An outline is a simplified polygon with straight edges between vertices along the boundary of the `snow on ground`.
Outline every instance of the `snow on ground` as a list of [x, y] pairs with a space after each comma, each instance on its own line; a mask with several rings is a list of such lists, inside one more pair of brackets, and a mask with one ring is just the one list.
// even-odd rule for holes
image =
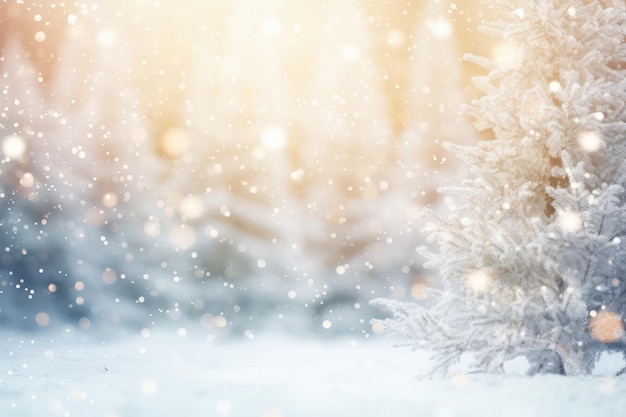
[[[391, 340], [382, 337], [356, 340], [300, 338], [262, 334], [251, 340], [227, 340], [210, 343], [202, 338], [163, 335], [104, 343], [96, 343], [69, 337], [60, 338], [6, 335], [0, 336], [0, 416], [158, 417], [162, 416], [209, 417], [231, 416], [235, 417], [408, 416], [460, 417], [465, 416], [547, 417], [562, 416], [622, 416], [626, 407], [626, 377], [593, 376], [585, 377], [540, 376], [536, 377], [457, 374], [453, 377], [422, 380], [416, 378], [427, 366], [426, 355], [403, 348], [394, 348]], [[602, 361], [600, 368], [603, 373], [619, 366], [616, 356]]]

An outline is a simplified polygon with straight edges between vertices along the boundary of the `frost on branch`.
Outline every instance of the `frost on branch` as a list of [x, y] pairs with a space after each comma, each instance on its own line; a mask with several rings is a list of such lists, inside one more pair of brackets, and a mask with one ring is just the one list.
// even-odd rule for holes
[[371, 302], [393, 315], [381, 322], [386, 328], [406, 335], [414, 347], [434, 352], [435, 371], [445, 373], [464, 351], [474, 355], [474, 371], [502, 372], [504, 363], [521, 355], [529, 361], [528, 373], [590, 374], [602, 350], [626, 351], [623, 320], [626, 313], [626, 167], [623, 162], [626, 154], [626, 44], [626, 14], [623, 7], [610, 7], [601, 2], [552, 0], [492, 1], [502, 19], [484, 26], [485, 31], [499, 36], [515, 47], [511, 58], [501, 62], [469, 57], [491, 71], [475, 83], [486, 94], [467, 107], [476, 120], [477, 129], [492, 133], [494, 139], [481, 142], [475, 148], [451, 146], [470, 167], [471, 176], [457, 186], [440, 190], [451, 198], [451, 215], [444, 219], [435, 217], [425, 232], [437, 250], [421, 250], [427, 261], [425, 266], [440, 271], [444, 288], [432, 292], [432, 308], [383, 298]]

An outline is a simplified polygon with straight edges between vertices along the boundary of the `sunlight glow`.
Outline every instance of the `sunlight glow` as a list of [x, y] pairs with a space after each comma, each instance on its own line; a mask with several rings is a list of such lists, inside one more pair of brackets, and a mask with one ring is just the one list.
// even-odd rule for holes
[[286, 131], [282, 128], [277, 126], [270, 126], [262, 131], [260, 139], [262, 143], [265, 148], [271, 151], [277, 151], [282, 149], [286, 144], [287, 139], [287, 135]]
[[397, 48], [401, 47], [404, 43], [405, 41], [405, 37], [403, 33], [399, 30], [395, 29], [391, 29], [387, 34], [386, 39], [387, 45], [388, 45], [393, 48]]
[[452, 24], [449, 20], [445, 19], [436, 19], [438, 20], [431, 21], [428, 25], [431, 32], [434, 37], [440, 39], [445, 39], [450, 37], [453, 32], [453, 28]]
[[342, 58], [347, 62], [354, 62], [358, 60], [360, 55], [359, 49], [356, 46], [352, 45], [345, 45], [342, 51]]
[[277, 18], [273, 17], [270, 17], [263, 20], [261, 26], [261, 31], [264, 36], [270, 37], [274, 37], [279, 35], [282, 31], [282, 25], [281, 21]]
[[501, 66], [506, 66], [514, 64], [517, 60], [519, 55], [519, 48], [514, 42], [510, 41], [503, 41], [495, 44], [495, 45], [492, 49], [492, 58], [495, 62]]
[[97, 41], [100, 46], [104, 48], [110, 48], [115, 44], [117, 40], [117, 36], [116, 32], [112, 29], [103, 29], [98, 33]]

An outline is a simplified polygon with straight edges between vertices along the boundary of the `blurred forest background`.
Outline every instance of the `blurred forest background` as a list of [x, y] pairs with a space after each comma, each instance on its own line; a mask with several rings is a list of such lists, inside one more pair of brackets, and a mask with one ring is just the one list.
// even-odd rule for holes
[[515, 49], [477, 32], [488, 8], [477, 1], [377, 1], [355, 0], [319, 1], [235, 0], [226, 1], [152, 0], [67, 2], [4, 0], [0, 5], [0, 137], [2, 152], [0, 171], [0, 325], [11, 328], [34, 329], [62, 326], [101, 332], [130, 332], [166, 325], [206, 332], [210, 338], [224, 333], [251, 337], [261, 329], [317, 331], [327, 334], [370, 334], [369, 319], [375, 314], [366, 303], [376, 296], [423, 299], [423, 289], [437, 281], [424, 272], [414, 249], [425, 243], [420, 235], [422, 207], [440, 209], [436, 186], [463, 177], [462, 168], [440, 146], [443, 141], [469, 144], [478, 140], [469, 120], [460, 112], [460, 105], [479, 94], [469, 80], [483, 70], [461, 60], [464, 52], [505, 60]]

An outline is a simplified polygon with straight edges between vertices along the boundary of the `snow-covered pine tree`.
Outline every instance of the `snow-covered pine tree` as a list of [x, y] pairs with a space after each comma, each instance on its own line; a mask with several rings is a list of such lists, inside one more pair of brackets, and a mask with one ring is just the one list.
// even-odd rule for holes
[[626, 13], [623, 7], [610, 7], [597, 1], [569, 0], [509, 0], [492, 2], [502, 19], [483, 26], [484, 30], [504, 38], [516, 46], [514, 59], [498, 63], [472, 56], [467, 58], [490, 69], [489, 74], [474, 81], [486, 93], [469, 107], [481, 130], [491, 129], [495, 138], [471, 147], [454, 147], [471, 168], [471, 176], [459, 186], [442, 189], [454, 201], [450, 217], [433, 221], [425, 231], [439, 248], [435, 252], [423, 251], [428, 260], [426, 266], [440, 270], [445, 288], [432, 292], [435, 299], [432, 308], [389, 300], [373, 300], [374, 304], [391, 311], [394, 317], [382, 320], [384, 326], [409, 336], [412, 346], [434, 351], [435, 370], [444, 374], [463, 352], [473, 353], [475, 371], [501, 372], [506, 361], [523, 355], [529, 363], [528, 373], [588, 374], [602, 351], [614, 349], [626, 353], [623, 318], [626, 314], [626, 168], [624, 164], [626, 128]]

